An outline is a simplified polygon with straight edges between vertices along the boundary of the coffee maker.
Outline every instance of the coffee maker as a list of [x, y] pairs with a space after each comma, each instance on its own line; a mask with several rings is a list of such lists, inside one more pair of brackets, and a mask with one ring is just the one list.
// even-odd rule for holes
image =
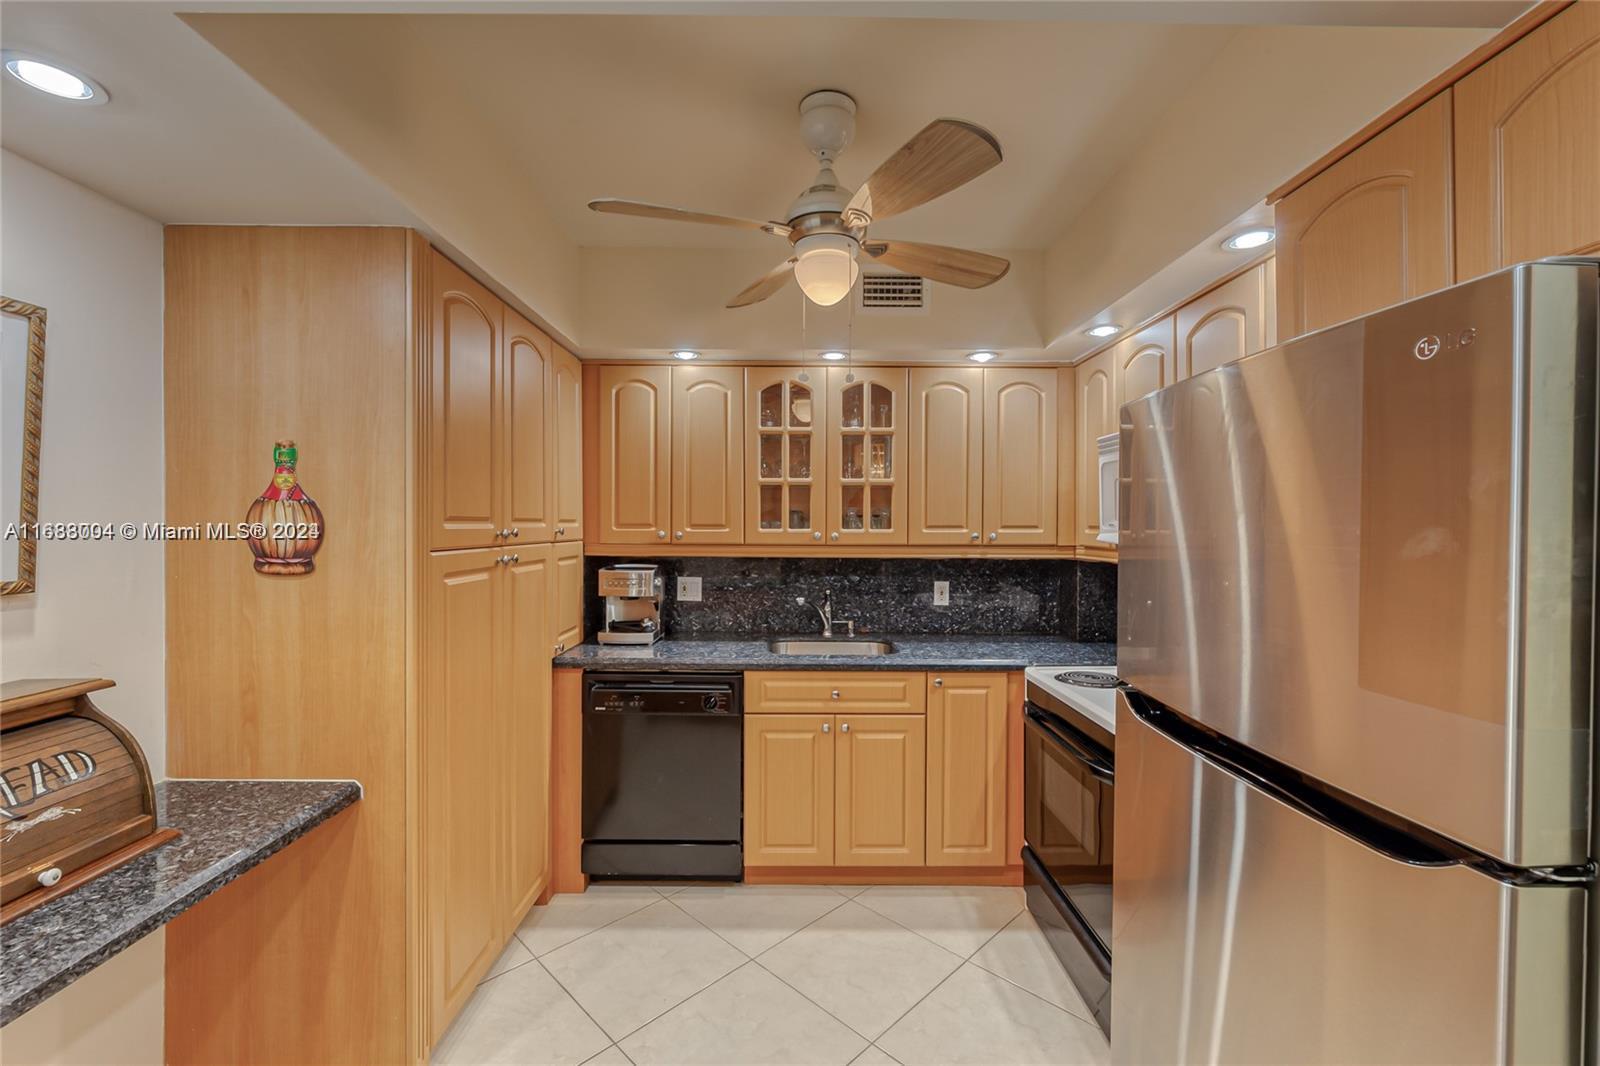
[[620, 564], [598, 570], [598, 593], [605, 598], [603, 627], [595, 639], [601, 644], [649, 645], [661, 637], [660, 605], [663, 595], [663, 580], [655, 564]]

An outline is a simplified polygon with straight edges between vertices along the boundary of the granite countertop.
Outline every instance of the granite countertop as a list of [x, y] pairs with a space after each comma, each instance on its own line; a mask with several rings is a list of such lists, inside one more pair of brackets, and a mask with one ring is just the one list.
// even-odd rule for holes
[[359, 799], [361, 786], [353, 781], [169, 780], [156, 785], [159, 826], [180, 829], [182, 836], [7, 924], [0, 933], [0, 1026], [9, 1023], [150, 932], [158, 928]]
[[781, 655], [768, 650], [766, 639], [664, 639], [648, 646], [582, 644], [555, 658], [554, 667], [614, 671], [770, 670], [795, 669], [892, 670], [1020, 670], [1034, 665], [1107, 666], [1117, 661], [1114, 643], [1080, 643], [1049, 636], [907, 636], [864, 634], [859, 639], [887, 639], [897, 647], [894, 653], [878, 656], [817, 656]]

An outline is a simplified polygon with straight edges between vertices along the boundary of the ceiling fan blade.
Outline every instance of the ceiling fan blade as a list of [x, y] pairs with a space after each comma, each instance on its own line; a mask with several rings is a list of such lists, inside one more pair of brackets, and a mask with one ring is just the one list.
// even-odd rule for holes
[[780, 236], [788, 236], [791, 227], [783, 223], [772, 221], [760, 221], [706, 213], [636, 201], [608, 198], [589, 201], [588, 207], [597, 212], [716, 225], [734, 228], [759, 230]]
[[793, 256], [783, 262], [735, 296], [726, 306], [730, 309], [747, 306], [763, 301], [783, 288], [793, 274], [793, 267], [797, 260]]
[[972, 289], [984, 287], [997, 281], [1008, 272], [1011, 263], [1003, 258], [960, 248], [901, 241], [866, 241], [861, 249], [874, 260], [901, 271], [944, 283]]
[[859, 226], [898, 214], [947, 193], [984, 173], [1002, 161], [1000, 146], [991, 133], [973, 124], [953, 119], [935, 119], [880, 166], [858, 189], [843, 214], [846, 225]]

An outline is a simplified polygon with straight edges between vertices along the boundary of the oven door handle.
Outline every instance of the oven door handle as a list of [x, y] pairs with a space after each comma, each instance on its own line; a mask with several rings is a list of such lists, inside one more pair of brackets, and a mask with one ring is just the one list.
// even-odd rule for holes
[[1024, 714], [1028, 725], [1038, 729], [1051, 741], [1065, 750], [1088, 770], [1090, 774], [1103, 783], [1109, 785], [1114, 785], [1114, 766], [1085, 749], [1082, 745], [1054, 727], [1042, 713], [1030, 707], [1025, 707]]

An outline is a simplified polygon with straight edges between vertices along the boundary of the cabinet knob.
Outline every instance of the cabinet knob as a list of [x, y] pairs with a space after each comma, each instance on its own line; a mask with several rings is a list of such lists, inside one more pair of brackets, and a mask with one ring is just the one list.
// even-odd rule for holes
[[821, 727], [821, 731], [826, 734], [831, 732], [831, 724], [824, 722]]
[[998, 537], [998, 533], [993, 531], [988, 534], [988, 539], [990, 543], [997, 541]]
[[666, 530], [662, 529], [657, 531], [657, 538], [660, 540], [664, 540], [667, 538], [667, 534]]
[[516, 538], [520, 536], [520, 529], [517, 527], [512, 527], [507, 531], [510, 538]]
[[812, 534], [812, 539], [815, 541], [821, 541], [823, 536], [821, 531], [814, 531]]
[[850, 729], [850, 724], [847, 722], [841, 724], [841, 732], [845, 733], [849, 733]]
[[980, 533], [974, 530], [970, 535], [971, 541], [976, 542], [980, 541], [981, 537]]
[[502, 539], [506, 537], [509, 532], [505, 529], [497, 529], [494, 534], [495, 539]]
[[565, 531], [564, 527], [556, 526], [554, 532], [557, 537], [565, 535]]
[[934, 678], [932, 683], [936, 687], [942, 687], [943, 683], [943, 678]]
[[830, 540], [836, 542], [840, 539], [840, 535], [838, 531], [835, 531], [830, 534]]
[[674, 539], [681, 541], [684, 537], [683, 531], [679, 530], [674, 532]]
[[63, 873], [59, 867], [52, 867], [37, 873], [37, 880], [40, 885], [46, 887], [54, 886], [61, 880]]
[[839, 700], [841, 696], [840, 690], [835, 689], [831, 691], [831, 698], [834, 700]]
[[513, 553], [510, 557], [510, 563], [514, 564], [520, 562], [520, 553]]

